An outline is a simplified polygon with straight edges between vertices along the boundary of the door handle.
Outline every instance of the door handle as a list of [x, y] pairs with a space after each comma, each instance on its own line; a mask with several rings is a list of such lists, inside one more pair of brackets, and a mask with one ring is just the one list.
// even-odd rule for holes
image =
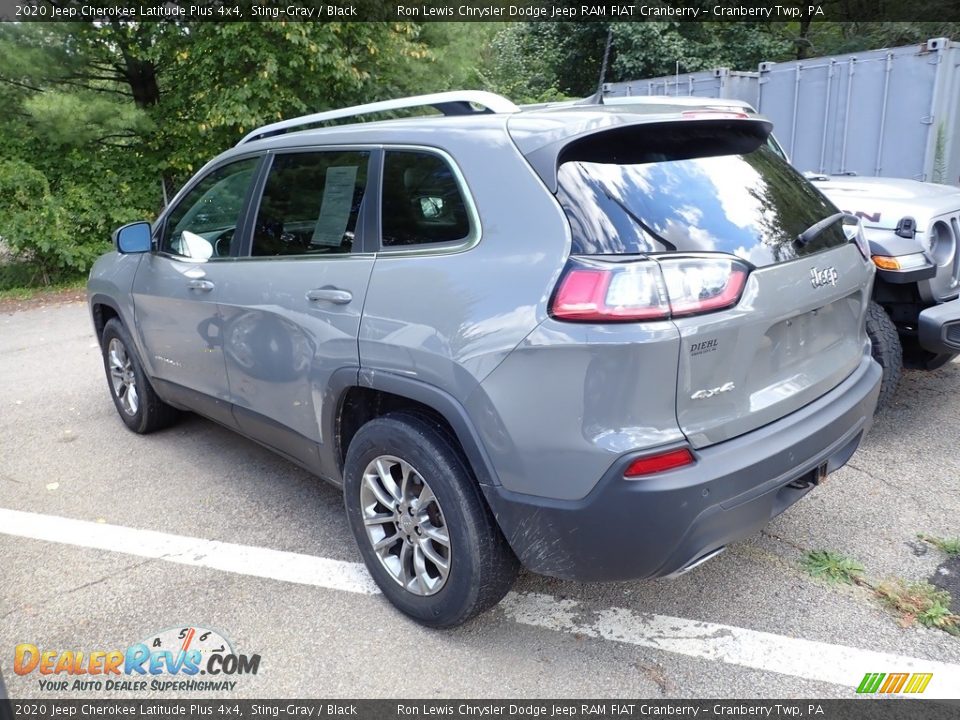
[[208, 280], [200, 279], [192, 279], [187, 282], [187, 287], [192, 290], [198, 290], [204, 292], [208, 292], [213, 290], [215, 286], [214, 283]]
[[349, 291], [331, 287], [311, 289], [306, 294], [306, 298], [312, 302], [319, 302], [323, 301], [335, 304], [346, 304], [352, 301], [352, 295]]

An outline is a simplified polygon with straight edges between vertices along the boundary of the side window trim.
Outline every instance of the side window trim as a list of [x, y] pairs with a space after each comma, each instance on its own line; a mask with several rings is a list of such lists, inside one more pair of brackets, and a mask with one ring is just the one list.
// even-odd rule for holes
[[[175, 196], [154, 224], [152, 235], [153, 254], [182, 262], [201, 263], [234, 260], [245, 242], [249, 228], [247, 222], [254, 190], [263, 175], [267, 153], [260, 151], [230, 157], [212, 166], [204, 173], [195, 175]], [[198, 185], [213, 173], [228, 165], [251, 158], [256, 158], [258, 162], [253, 174], [253, 180], [248, 187], [242, 204], [237, 226], [237, 230], [241, 233], [239, 242], [234, 243], [229, 256], [221, 257], [212, 257], [206, 260], [181, 256], [164, 251], [162, 247], [170, 216], [193, 190]]]
[[[468, 251], [477, 245], [482, 237], [482, 227], [479, 214], [472, 193], [464, 175], [456, 161], [445, 151], [439, 148], [430, 146], [401, 144], [384, 144], [377, 174], [376, 199], [377, 233], [373, 236], [378, 257], [433, 255], [458, 253]], [[383, 166], [385, 155], [391, 151], [420, 152], [437, 156], [447, 163], [453, 173], [456, 184], [466, 206], [470, 228], [468, 235], [462, 239], [446, 242], [431, 243], [409, 247], [383, 247], [382, 240], [383, 175]]]
[[[308, 259], [312, 260], [335, 259], [375, 253], [379, 235], [379, 216], [376, 212], [379, 204], [373, 202], [375, 189], [379, 187], [383, 153], [380, 145], [331, 145], [327, 146], [308, 146], [273, 149], [267, 152], [257, 172], [256, 180], [251, 184], [252, 192], [248, 198], [243, 218], [243, 236], [235, 259], [247, 261], [271, 261], [281, 258], [289, 260]], [[356, 230], [357, 240], [349, 253], [325, 255], [304, 255], [252, 256], [253, 231], [271, 170], [277, 155], [319, 153], [325, 152], [369, 152], [366, 186]]]
[[266, 154], [251, 188], [252, 192], [245, 209], [243, 219], [243, 233], [236, 257], [238, 259], [246, 259], [251, 257], [254, 227], [265, 187], [276, 153], [271, 149]]
[[379, 250], [381, 232], [380, 195], [383, 170], [384, 152], [382, 145], [370, 149], [371, 154], [367, 175], [367, 186], [364, 198], [364, 205], [362, 215], [358, 225], [364, 231], [360, 235], [360, 241], [354, 248], [354, 252], [369, 254], [375, 253]]

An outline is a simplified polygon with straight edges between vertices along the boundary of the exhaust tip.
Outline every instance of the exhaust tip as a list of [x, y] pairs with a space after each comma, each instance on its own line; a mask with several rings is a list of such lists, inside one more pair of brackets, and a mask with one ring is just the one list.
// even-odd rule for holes
[[665, 576], [667, 578], [676, 578], [689, 572], [697, 567], [714, 558], [725, 551], [726, 547], [722, 546], [697, 558], [675, 571]]

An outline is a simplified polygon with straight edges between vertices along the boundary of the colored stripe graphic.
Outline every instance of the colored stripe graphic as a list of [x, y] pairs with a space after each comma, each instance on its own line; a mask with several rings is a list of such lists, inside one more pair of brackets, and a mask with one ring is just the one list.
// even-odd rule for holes
[[903, 692], [906, 693], [923, 693], [933, 676], [933, 673], [914, 673]]
[[856, 691], [859, 694], [867, 694], [880, 693], [885, 694], [908, 693], [914, 694], [923, 693], [933, 676], [933, 673], [866, 673]]
[[890, 673], [879, 691], [881, 693], [898, 693], [906, 682], [909, 675], [908, 673]]
[[857, 689], [857, 693], [863, 694], [876, 693], [881, 683], [885, 677], [885, 673], [866, 673], [863, 679]]

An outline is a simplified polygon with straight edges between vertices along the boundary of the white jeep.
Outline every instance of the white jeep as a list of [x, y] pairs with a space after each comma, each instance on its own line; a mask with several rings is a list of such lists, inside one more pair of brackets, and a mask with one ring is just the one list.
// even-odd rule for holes
[[939, 367], [960, 353], [960, 202], [960, 188], [905, 179], [867, 177], [811, 175], [806, 176], [839, 208], [860, 218], [877, 271], [867, 329], [873, 343], [873, 354], [885, 371], [880, 404], [889, 401], [895, 391], [903, 365], [931, 369]]

